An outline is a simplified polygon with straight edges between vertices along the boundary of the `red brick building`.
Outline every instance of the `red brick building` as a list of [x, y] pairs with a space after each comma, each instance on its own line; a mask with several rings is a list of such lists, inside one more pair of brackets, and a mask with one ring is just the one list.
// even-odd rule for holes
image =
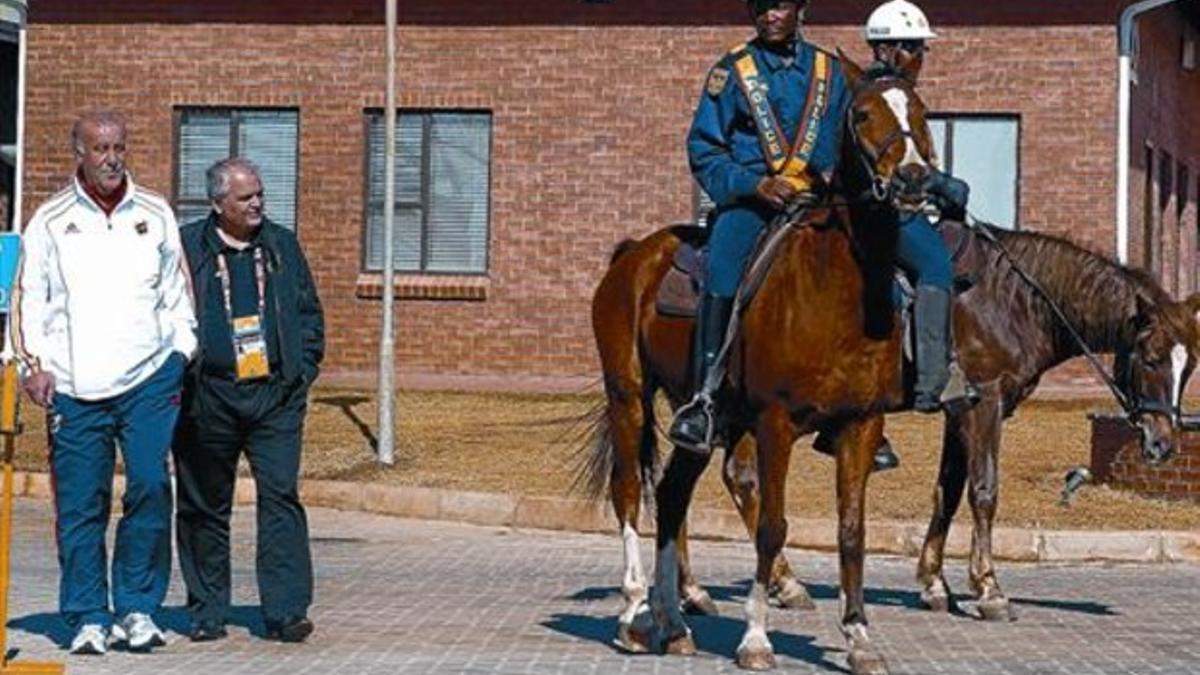
[[[694, 217], [696, 199], [682, 144], [707, 69], [718, 55], [753, 32], [737, 0], [529, 0], [519, 3], [443, 2], [400, 4], [398, 75], [402, 154], [397, 222], [404, 222], [396, 315], [397, 364], [401, 384], [573, 387], [596, 376], [588, 300], [616, 241]], [[382, 1], [309, 2], [38, 0], [30, 9], [27, 50], [24, 218], [65, 179], [72, 167], [66, 134], [75, 111], [94, 104], [123, 110], [131, 120], [131, 165], [139, 182], [172, 196], [185, 214], [202, 207], [195, 168], [227, 149], [269, 153], [268, 210], [292, 222], [310, 258], [329, 320], [327, 375], [364, 381], [373, 377], [380, 312], [378, 217], [382, 192], [380, 115], [385, 92]], [[1050, 4], [1028, 0], [988, 3], [927, 0], [922, 4], [940, 35], [927, 62], [921, 90], [940, 120], [943, 155], [974, 184], [973, 208], [1022, 228], [1059, 233], [1100, 252], [1116, 252], [1117, 20], [1128, 2], [1103, 0]], [[1200, 19], [1195, 2], [1182, 0], [1140, 15], [1132, 97], [1129, 260], [1154, 270], [1175, 293], [1196, 290], [1200, 133], [1194, 108], [1200, 101], [1194, 46]], [[814, 0], [805, 35], [816, 43], [865, 59], [860, 29], [875, 0], [836, 3]], [[11, 68], [13, 56], [0, 49], [0, 68]]]

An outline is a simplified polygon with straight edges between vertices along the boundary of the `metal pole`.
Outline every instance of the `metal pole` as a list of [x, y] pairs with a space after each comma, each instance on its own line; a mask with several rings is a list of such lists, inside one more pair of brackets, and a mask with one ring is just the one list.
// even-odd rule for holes
[[23, 229], [22, 215], [23, 195], [24, 150], [23, 145], [25, 129], [25, 85], [27, 58], [26, 45], [26, 30], [23, 24], [18, 33], [18, 66], [17, 99], [15, 147], [14, 180], [12, 211], [12, 230], [19, 232]]
[[378, 459], [381, 464], [390, 466], [394, 464], [394, 435], [393, 420], [394, 398], [394, 338], [393, 334], [394, 294], [393, 282], [394, 270], [393, 252], [394, 226], [396, 111], [395, 71], [396, 51], [396, 0], [386, 0], [386, 73], [385, 136], [385, 192], [384, 207], [382, 329], [380, 344], [378, 390]]

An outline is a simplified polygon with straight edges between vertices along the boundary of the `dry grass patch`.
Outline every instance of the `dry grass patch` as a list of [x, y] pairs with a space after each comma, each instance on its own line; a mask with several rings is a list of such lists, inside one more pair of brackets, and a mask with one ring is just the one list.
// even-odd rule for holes
[[[437, 392], [400, 392], [397, 403], [396, 465], [386, 469], [375, 462], [372, 446], [377, 412], [372, 392], [321, 388], [312, 392], [302, 473], [307, 477], [528, 495], [571, 496], [578, 450], [586, 430], [583, 418], [603, 400], [599, 394], [545, 395]], [[1085, 487], [1067, 510], [1057, 505], [1063, 476], [1070, 466], [1089, 463], [1090, 426], [1085, 413], [1113, 407], [1109, 401], [1028, 401], [1006, 425], [1001, 455], [1001, 499], [998, 517], [999, 525], [1068, 528], [1200, 530], [1200, 504], [1148, 499], [1098, 486]], [[932, 490], [940, 458], [941, 418], [902, 413], [888, 418], [887, 433], [903, 459], [900, 469], [871, 478], [868, 500], [870, 518], [926, 521], [929, 516]], [[833, 517], [833, 460], [810, 451], [811, 438], [803, 440], [794, 448], [787, 500], [789, 513], [810, 517]], [[18, 441], [17, 467], [45, 471], [44, 416], [31, 406], [25, 406], [26, 432]], [[697, 491], [696, 504], [707, 507], [730, 508], [714, 462]], [[957, 519], [969, 520], [969, 506], [965, 498]]]

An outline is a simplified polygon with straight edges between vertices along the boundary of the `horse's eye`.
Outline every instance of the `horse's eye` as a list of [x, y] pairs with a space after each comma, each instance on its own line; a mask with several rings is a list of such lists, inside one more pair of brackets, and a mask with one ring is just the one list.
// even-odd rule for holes
[[864, 110], [855, 110], [853, 114], [853, 122], [856, 124], [861, 124], [865, 122], [869, 119], [869, 113]]

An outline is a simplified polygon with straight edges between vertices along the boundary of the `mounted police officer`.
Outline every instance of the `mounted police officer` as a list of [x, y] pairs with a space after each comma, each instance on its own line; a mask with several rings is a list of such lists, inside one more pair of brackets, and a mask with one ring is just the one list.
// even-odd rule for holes
[[716, 382], [707, 376], [723, 343], [739, 282], [761, 232], [784, 208], [833, 174], [838, 159], [841, 124], [850, 95], [838, 60], [803, 40], [798, 30], [808, 1], [746, 0], [758, 37], [727, 52], [710, 70], [686, 142], [692, 174], [716, 204], [709, 244], [709, 260], [697, 317], [693, 351], [695, 398], [678, 411], [669, 432], [672, 442], [699, 453], [710, 453], [714, 429]]
[[[899, 264], [915, 282], [916, 381], [914, 387], [914, 409], [923, 412], [934, 412], [975, 399], [978, 395], [955, 368], [953, 383], [950, 366], [951, 358], [950, 312], [952, 303], [953, 267], [949, 251], [924, 211], [901, 213], [896, 252]], [[869, 70], [882, 75], [905, 73], [914, 79], [922, 64], [928, 41], [937, 37], [921, 9], [907, 0], [890, 0], [875, 8], [866, 22], [864, 34], [876, 60]], [[945, 217], [957, 220], [964, 219], [969, 190], [966, 183], [931, 167], [925, 188], [931, 202]]]

